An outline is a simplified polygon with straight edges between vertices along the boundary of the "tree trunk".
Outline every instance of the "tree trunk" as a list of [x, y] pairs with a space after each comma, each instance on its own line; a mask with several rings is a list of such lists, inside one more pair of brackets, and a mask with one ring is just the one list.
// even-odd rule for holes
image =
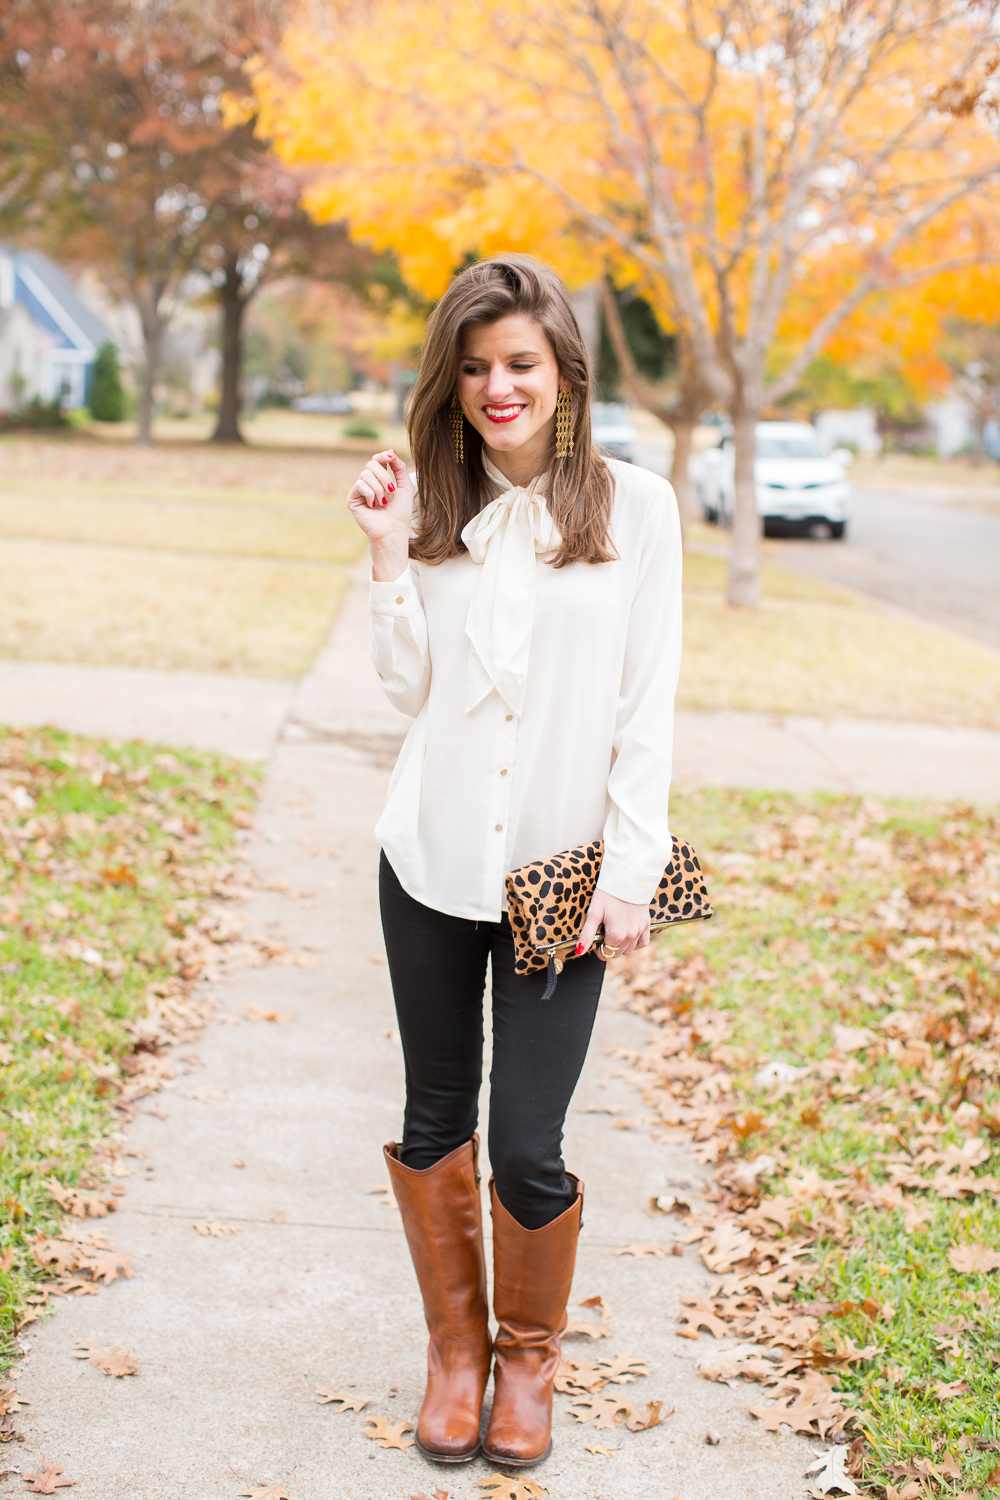
[[136, 443], [140, 445], [152, 444], [153, 397], [161, 344], [166, 322], [152, 314], [140, 304], [139, 308], [143, 331], [145, 358], [137, 418]]
[[218, 422], [211, 440], [216, 442], [240, 443], [244, 441], [239, 427], [243, 332], [243, 317], [249, 299], [243, 291], [242, 280], [237, 259], [233, 256], [227, 258], [225, 280], [218, 291], [222, 310], [222, 383]]
[[735, 462], [734, 484], [735, 490], [728, 576], [727, 601], [731, 606], [756, 608], [759, 604], [759, 547], [761, 524], [756, 505], [754, 473], [756, 412], [743, 410], [733, 414]]

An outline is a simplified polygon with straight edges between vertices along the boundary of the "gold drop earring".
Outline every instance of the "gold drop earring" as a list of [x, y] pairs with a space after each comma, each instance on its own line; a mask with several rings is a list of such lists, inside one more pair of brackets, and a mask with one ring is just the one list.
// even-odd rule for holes
[[570, 389], [560, 389], [556, 405], [556, 443], [555, 456], [560, 459], [572, 456], [574, 449], [573, 418], [573, 397]]
[[464, 464], [464, 418], [460, 402], [456, 392], [452, 398], [449, 413], [455, 458], [457, 464]]

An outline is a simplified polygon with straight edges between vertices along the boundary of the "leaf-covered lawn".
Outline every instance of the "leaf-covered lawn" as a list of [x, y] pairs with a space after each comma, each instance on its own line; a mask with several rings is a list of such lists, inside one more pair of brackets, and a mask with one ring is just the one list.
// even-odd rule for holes
[[[197, 1016], [199, 1004], [190, 988], [204, 970], [213, 932], [205, 926], [205, 899], [227, 894], [233, 871], [230, 846], [255, 797], [256, 773], [209, 754], [163, 754], [148, 746], [98, 743], [51, 731], [0, 731], [0, 1369], [15, 1353], [12, 1340], [49, 1257], [49, 1270], [85, 1272], [82, 1282], [63, 1281], [65, 1290], [87, 1290], [86, 1279], [128, 1271], [101, 1233], [115, 1204], [113, 1132], [134, 1103], [168, 1067], [160, 1054]], [[70, 1225], [88, 1215], [87, 1229], [66, 1240], [61, 1209]]]
[[1000, 1170], [1000, 820], [994, 811], [858, 799], [702, 791], [674, 800], [673, 823], [701, 852], [717, 917], [681, 930], [622, 967], [626, 1002], [654, 1023], [646, 1053], [635, 1060], [660, 1121], [714, 1167], [718, 1191], [703, 1213], [663, 1197], [655, 1209], [678, 1215], [678, 1231], [719, 1277], [710, 1296], [683, 1308], [688, 1337], [735, 1336], [749, 1347], [702, 1364], [707, 1379], [759, 1379], [765, 1388], [754, 1419], [840, 1443], [854, 1479], [866, 1493], [896, 1497], [1000, 1494]]

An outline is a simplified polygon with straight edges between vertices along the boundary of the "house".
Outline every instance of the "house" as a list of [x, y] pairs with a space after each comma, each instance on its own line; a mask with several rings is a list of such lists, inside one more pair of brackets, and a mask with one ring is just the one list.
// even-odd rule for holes
[[36, 396], [48, 403], [58, 399], [65, 408], [79, 408], [86, 403], [90, 372], [98, 351], [110, 335], [103, 321], [80, 299], [64, 272], [51, 259], [36, 251], [16, 251], [0, 245], [0, 411], [15, 409]]

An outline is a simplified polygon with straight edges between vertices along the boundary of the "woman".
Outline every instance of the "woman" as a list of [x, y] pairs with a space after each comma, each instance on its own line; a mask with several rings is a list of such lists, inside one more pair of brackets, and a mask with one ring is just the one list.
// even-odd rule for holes
[[[599, 455], [591, 443], [588, 356], [564, 285], [552, 268], [514, 253], [473, 265], [456, 276], [430, 320], [407, 423], [420, 492], [393, 450], [374, 455], [347, 499], [371, 546], [371, 655], [393, 705], [415, 718], [396, 765], [379, 829], [381, 914], [407, 1075], [403, 1138], [384, 1149], [421, 1291], [429, 1331], [428, 1384], [416, 1431], [420, 1451], [439, 1462], [467, 1462], [479, 1453], [481, 1410], [493, 1352], [496, 1382], [484, 1454], [499, 1464], [529, 1467], [549, 1455], [553, 1383], [575, 1263], [583, 1190], [560, 1157], [564, 1117], [587, 1052], [607, 958], [647, 944], [650, 901], [672, 850], [667, 818], [673, 703], [680, 653], [680, 537], [675, 498], [663, 479]], [[545, 974], [517, 977], [504, 889], [507, 871], [602, 836], [606, 846], [598, 884], [576, 951], [551, 999], [542, 1002]], [[489, 1132], [497, 1337], [489, 1334], [475, 1129], [482, 1069], [484, 988], [488, 960], [492, 967], [493, 1045]]]

